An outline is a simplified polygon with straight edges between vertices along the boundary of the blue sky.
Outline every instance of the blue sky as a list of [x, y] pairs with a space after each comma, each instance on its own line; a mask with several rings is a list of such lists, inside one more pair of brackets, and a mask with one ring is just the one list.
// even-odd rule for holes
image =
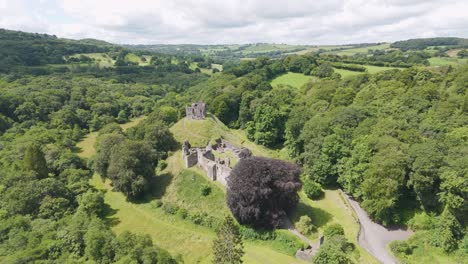
[[449, 36], [468, 37], [468, 0], [329, 0], [325, 1], [307, 0], [290, 0], [286, 1], [266, 0], [164, 0], [4, 0], [0, 0], [0, 28], [54, 34], [60, 37], [79, 39], [84, 38], [95, 38], [117, 43], [142, 44], [160, 43], [169, 44], [189, 43], [206, 44], [268, 42], [298, 44], [337, 44], [391, 41], [421, 37]]

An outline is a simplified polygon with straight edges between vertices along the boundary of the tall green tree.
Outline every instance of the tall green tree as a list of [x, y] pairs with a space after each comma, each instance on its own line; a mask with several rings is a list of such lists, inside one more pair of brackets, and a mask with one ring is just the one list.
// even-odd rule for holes
[[42, 179], [47, 177], [48, 175], [48, 170], [46, 160], [44, 154], [41, 149], [39, 145], [34, 143], [29, 145], [26, 149], [24, 157], [24, 164], [26, 169], [35, 173], [35, 175], [38, 179]]
[[234, 222], [233, 217], [227, 216], [224, 221], [221, 227], [217, 231], [217, 238], [213, 242], [213, 252], [214, 256], [213, 263], [220, 264], [231, 264], [242, 263], [242, 257], [244, 254], [243, 245], [241, 237], [238, 226]]

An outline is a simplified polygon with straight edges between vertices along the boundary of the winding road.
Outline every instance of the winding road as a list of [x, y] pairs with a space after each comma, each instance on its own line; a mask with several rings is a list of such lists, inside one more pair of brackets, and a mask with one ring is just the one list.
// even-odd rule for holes
[[387, 246], [391, 241], [398, 240], [405, 240], [410, 237], [413, 233], [412, 231], [401, 229], [389, 229], [371, 220], [365, 211], [360, 207], [359, 203], [346, 194], [342, 194], [347, 200], [356, 214], [358, 218], [360, 226], [360, 229], [358, 237], [358, 243], [383, 264], [396, 264], [398, 262], [388, 250]]

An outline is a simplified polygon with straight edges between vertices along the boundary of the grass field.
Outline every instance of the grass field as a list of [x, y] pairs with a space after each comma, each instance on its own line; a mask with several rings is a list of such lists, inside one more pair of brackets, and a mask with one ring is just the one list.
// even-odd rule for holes
[[143, 62], [142, 57], [138, 56], [133, 53], [128, 53], [125, 58], [127, 60], [131, 62], [138, 63], [139, 66], [146, 66], [150, 64], [151, 57], [149, 56], [142, 56], [147, 60]]
[[275, 87], [282, 84], [287, 85], [289, 85], [296, 88], [300, 88], [311, 80], [316, 78], [312, 76], [307, 76], [303, 74], [299, 73], [295, 73], [289, 72], [289, 73], [279, 76], [272, 80], [271, 84], [274, 88]]
[[[387, 70], [396, 69], [401, 69], [403, 68], [389, 67], [384, 67], [369, 65], [362, 65], [367, 68], [367, 73], [373, 74]], [[349, 70], [333, 68], [336, 73], [338, 73], [344, 78], [351, 76], [360, 75], [358, 74], [363, 74], [364, 72], [351, 71]]]
[[[113, 225], [113, 229], [117, 234], [127, 230], [134, 232], [149, 234], [157, 245], [166, 249], [173, 255], [181, 255], [187, 263], [211, 263], [211, 242], [215, 236], [214, 230], [195, 224], [177, 215], [170, 215], [155, 206], [154, 199], [159, 199], [165, 204], [174, 204], [191, 212], [204, 212], [212, 216], [220, 218], [230, 213], [225, 204], [224, 189], [219, 183], [209, 181], [201, 170], [197, 168], [184, 169], [180, 151], [175, 151], [167, 160], [167, 168], [162, 171], [155, 177], [152, 189], [152, 195], [148, 201], [140, 203], [131, 203], [127, 201], [122, 193], [112, 191], [109, 181], [103, 182], [98, 175], [94, 175], [91, 181], [92, 185], [105, 192], [105, 201], [111, 208], [112, 213], [107, 216], [107, 221]], [[280, 151], [273, 151], [257, 145], [247, 140], [244, 131], [238, 130], [230, 130], [214, 117], [209, 116], [207, 119], [199, 121], [182, 119], [170, 129], [178, 141], [188, 139], [193, 146], [202, 145], [220, 136], [239, 146], [247, 146], [256, 155], [280, 158], [282, 155]], [[326, 190], [324, 198], [318, 201], [310, 201], [302, 192], [298, 209], [292, 217], [293, 222], [303, 215], [310, 215], [320, 233], [326, 224], [333, 222], [338, 222], [344, 226], [346, 235], [350, 240], [357, 245], [358, 226], [352, 215], [350, 210], [341, 199], [338, 190]], [[250, 241], [245, 241], [245, 250], [244, 263], [305, 263], [291, 256], [291, 250], [284, 247], [283, 242], [275, 241]], [[94, 144], [97, 133], [93, 132], [84, 138], [78, 145], [81, 149], [80, 157], [89, 158], [95, 153]], [[361, 248], [357, 246], [357, 250], [352, 255], [353, 259], [362, 263], [376, 263], [374, 259]], [[123, 125], [124, 130], [134, 126], [145, 118], [141, 117]], [[202, 196], [200, 189], [206, 185], [210, 186], [212, 190], [208, 196]], [[315, 233], [309, 237], [315, 238], [319, 235]], [[286, 231], [279, 231], [286, 234], [292, 236]]]
[[79, 57], [80, 55], [84, 55], [89, 57], [93, 59], [98, 63], [100, 67], [113, 67], [115, 62], [112, 58], [105, 53], [84, 53], [80, 54], [75, 54], [69, 57]]
[[389, 49], [390, 47], [390, 43], [383, 43], [385, 44], [381, 44], [372, 46], [353, 48], [342, 50], [336, 51], [332, 51], [329, 53], [333, 53], [341, 56], [345, 55], [350, 56], [354, 55], [358, 53], [367, 53], [369, 49], [378, 50], [382, 50]]
[[468, 59], [463, 59], [448, 57], [433, 57], [429, 59], [428, 59], [430, 63], [431, 66], [443, 66], [450, 65], [454, 66], [457, 65], [464, 64], [468, 63]]

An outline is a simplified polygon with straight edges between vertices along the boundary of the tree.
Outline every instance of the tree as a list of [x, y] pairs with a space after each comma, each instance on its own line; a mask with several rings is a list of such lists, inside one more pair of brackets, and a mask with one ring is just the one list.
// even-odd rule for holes
[[26, 149], [24, 157], [24, 164], [26, 169], [35, 173], [35, 175], [38, 179], [42, 179], [47, 177], [48, 175], [48, 170], [46, 160], [42, 151], [39, 145], [34, 143], [31, 143]]
[[302, 215], [299, 220], [295, 225], [296, 229], [302, 234], [307, 235], [309, 235], [316, 230], [316, 227], [314, 226], [310, 217], [306, 215]]
[[301, 187], [301, 183], [299, 179], [300, 169], [297, 165], [279, 160], [265, 158], [263, 157], [253, 157], [246, 159], [242, 159], [233, 169], [228, 179], [227, 200], [228, 206], [236, 219], [242, 224], [271, 228], [280, 226], [284, 218], [290, 210], [294, 209], [297, 204], [299, 197], [297, 193]]
[[456, 249], [458, 241], [462, 238], [463, 234], [463, 229], [456, 217], [452, 214], [447, 207], [443, 212], [438, 218], [433, 231], [433, 236], [431, 241], [430, 241], [432, 245], [442, 248], [446, 252], [450, 252]]
[[322, 63], [318, 66], [312, 70], [311, 74], [318, 77], [323, 78], [331, 77], [334, 71], [332, 66], [330, 63], [324, 62], [326, 63]]
[[217, 264], [231, 264], [242, 263], [242, 257], [244, 254], [243, 245], [241, 237], [238, 226], [235, 224], [233, 219], [228, 215], [221, 226], [217, 231], [217, 238], [213, 242], [213, 253], [214, 257], [213, 262]]
[[272, 147], [276, 145], [282, 141], [282, 133], [284, 130], [284, 120], [285, 118], [278, 109], [276, 109], [268, 105], [263, 105], [256, 109], [253, 121], [247, 122], [246, 127], [247, 132], [250, 139], [255, 140], [256, 143], [266, 146]]
[[352, 263], [348, 256], [348, 251], [353, 249], [343, 236], [339, 235], [326, 240], [324, 244], [320, 248], [316, 255], [313, 258], [313, 264], [347, 264]]
[[87, 231], [84, 236], [85, 250], [85, 256], [89, 259], [96, 261], [98, 263], [109, 263], [113, 262], [115, 251], [113, 247], [114, 242], [115, 238], [111, 231], [107, 228], [102, 220], [98, 218], [93, 218], [90, 223]]
[[109, 166], [107, 172], [108, 177], [112, 180], [112, 184], [115, 190], [123, 192], [129, 199], [137, 199], [142, 197], [148, 189], [148, 184], [150, 180], [154, 175], [154, 167], [158, 164], [154, 153], [148, 145], [142, 142], [127, 140], [118, 145], [110, 156]]
[[344, 231], [343, 227], [340, 224], [336, 223], [332, 223], [334, 224], [330, 224], [325, 228], [324, 233], [325, 238], [327, 238], [328, 239], [333, 237], [334, 236], [340, 235], [344, 236]]
[[321, 188], [320, 184], [317, 183], [307, 178], [304, 182], [303, 188], [304, 192], [308, 198], [314, 200], [318, 199], [323, 196], [324, 193], [323, 192]]
[[460, 58], [464, 58], [468, 57], [468, 50], [466, 49], [462, 49], [464, 50], [460, 50], [457, 54], [458, 57]]

